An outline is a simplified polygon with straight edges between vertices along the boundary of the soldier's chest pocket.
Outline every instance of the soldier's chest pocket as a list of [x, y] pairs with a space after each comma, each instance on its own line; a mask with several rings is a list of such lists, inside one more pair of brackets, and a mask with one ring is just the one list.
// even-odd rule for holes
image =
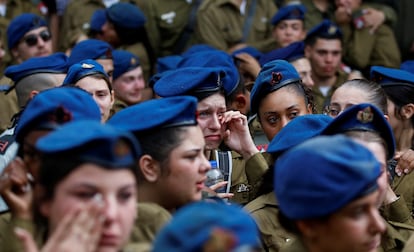
[[183, 30], [186, 25], [186, 21], [188, 21], [189, 20], [178, 17], [176, 12], [171, 11], [160, 15], [157, 20], [160, 31], [160, 33], [163, 37], [168, 38], [175, 35], [175, 34], [179, 34]]
[[252, 24], [251, 31], [249, 32], [254, 32], [256, 36], [257, 37], [264, 38], [268, 38], [268, 36], [270, 33], [271, 32], [270, 27], [268, 23], [269, 21], [267, 17], [261, 16], [259, 17], [255, 17], [255, 19], [253, 23]]

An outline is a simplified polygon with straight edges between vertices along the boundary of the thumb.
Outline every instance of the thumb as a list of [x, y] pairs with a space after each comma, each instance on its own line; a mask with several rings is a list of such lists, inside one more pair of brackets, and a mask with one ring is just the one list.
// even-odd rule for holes
[[14, 232], [21, 242], [22, 242], [24, 249], [25, 252], [38, 252], [38, 250], [35, 242], [31, 234], [27, 231], [21, 228], [17, 227], [14, 230]]

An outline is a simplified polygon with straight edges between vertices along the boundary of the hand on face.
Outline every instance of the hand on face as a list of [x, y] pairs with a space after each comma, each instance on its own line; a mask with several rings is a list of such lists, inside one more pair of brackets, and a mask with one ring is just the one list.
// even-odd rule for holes
[[222, 124], [227, 125], [224, 137], [225, 144], [230, 148], [235, 151], [241, 154], [246, 160], [258, 152], [259, 152], [254, 143], [251, 137], [250, 132], [248, 126], [247, 117], [238, 111], [227, 111], [224, 115], [222, 119]]
[[24, 163], [21, 158], [17, 157], [7, 166], [0, 177], [0, 194], [9, 207], [12, 214], [15, 217], [26, 219], [31, 219], [31, 215], [32, 187], [33, 177], [28, 173]]
[[48, 239], [46, 244], [39, 250], [36, 245], [31, 234], [24, 230], [19, 228], [15, 230], [15, 233], [22, 242], [26, 252], [33, 252], [72, 251], [91, 252], [96, 251], [100, 240], [101, 234], [105, 219], [103, 213], [104, 204], [100, 201], [96, 200], [95, 202], [81, 207], [76, 207], [69, 210], [60, 223]]

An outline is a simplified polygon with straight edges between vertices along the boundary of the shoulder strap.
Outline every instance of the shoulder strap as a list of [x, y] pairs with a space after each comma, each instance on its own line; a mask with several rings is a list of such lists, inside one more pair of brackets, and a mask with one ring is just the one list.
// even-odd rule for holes
[[226, 194], [230, 192], [231, 183], [232, 171], [232, 156], [231, 151], [216, 151], [216, 159], [218, 166], [219, 170], [220, 169], [224, 176], [224, 181], [226, 181], [228, 182], [226, 190]]
[[194, 30], [196, 15], [198, 8], [203, 0], [196, 0], [192, 7], [188, 20], [187, 24], [181, 34], [174, 48], [173, 53], [175, 54], [179, 54], [182, 52]]
[[248, 15], [245, 20], [243, 28], [243, 33], [242, 42], [246, 42], [247, 38], [249, 34], [251, 25], [253, 21], [253, 18], [254, 16], [257, 3], [257, 0], [252, 0], [251, 3], [250, 9], [249, 10]]

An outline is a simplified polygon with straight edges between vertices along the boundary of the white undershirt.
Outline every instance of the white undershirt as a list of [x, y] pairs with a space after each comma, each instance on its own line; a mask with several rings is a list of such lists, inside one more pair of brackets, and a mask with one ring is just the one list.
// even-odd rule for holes
[[242, 2], [240, 6], [240, 13], [243, 15], [245, 15], [246, 8], [247, 2], [247, 0], [242, 0]]
[[319, 89], [323, 95], [324, 96], [326, 97], [327, 96], [329, 91], [331, 88], [332, 87], [326, 86], [320, 86]]
[[119, 0], [102, 0], [102, 1], [106, 8], [108, 8], [114, 4], [119, 2]]
[[0, 16], [3, 16], [3, 18], [6, 14], [6, 4], [0, 4]]

